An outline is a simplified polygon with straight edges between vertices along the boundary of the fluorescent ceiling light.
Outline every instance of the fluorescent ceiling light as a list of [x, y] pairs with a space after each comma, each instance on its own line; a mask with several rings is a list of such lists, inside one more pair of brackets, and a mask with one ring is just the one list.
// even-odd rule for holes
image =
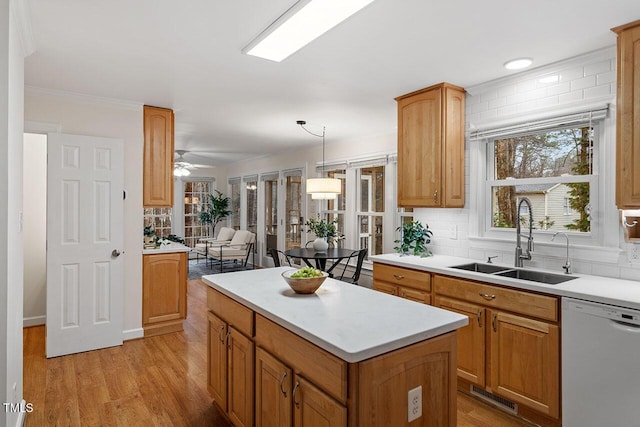
[[335, 26], [374, 1], [375, 0], [300, 0], [274, 22], [246, 47], [241, 51], [247, 54], [278, 62], [283, 60]]
[[523, 69], [531, 65], [533, 61], [531, 58], [519, 58], [508, 61], [504, 65], [504, 67], [511, 70]]

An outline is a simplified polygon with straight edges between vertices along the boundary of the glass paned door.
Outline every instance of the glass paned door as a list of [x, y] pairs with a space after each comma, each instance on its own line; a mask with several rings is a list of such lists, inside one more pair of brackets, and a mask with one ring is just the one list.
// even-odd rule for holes
[[266, 244], [265, 249], [265, 255], [269, 257], [269, 252], [271, 248], [278, 249], [278, 177], [277, 176], [264, 179], [264, 192], [265, 232], [265, 238]]
[[286, 196], [285, 207], [285, 250], [301, 247], [301, 236], [304, 219], [302, 215], [302, 173], [300, 170], [299, 174], [286, 176], [285, 181], [285, 192]]
[[247, 180], [246, 179], [245, 183], [247, 206], [247, 230], [255, 234], [257, 233], [258, 208], [257, 177], [255, 179]]

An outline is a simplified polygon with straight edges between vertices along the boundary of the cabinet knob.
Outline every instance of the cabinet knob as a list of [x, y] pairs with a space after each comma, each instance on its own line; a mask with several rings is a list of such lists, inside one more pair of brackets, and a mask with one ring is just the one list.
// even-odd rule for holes
[[438, 190], [435, 190], [434, 193], [433, 197], [434, 201], [434, 202], [438, 202], [437, 201]]
[[401, 275], [393, 274], [393, 277], [398, 280], [401, 280], [405, 278], [405, 276]]
[[481, 327], [482, 327], [481, 321], [482, 315], [482, 311], [480, 308], [477, 313], [477, 318], [478, 326]]
[[401, 296], [404, 297], [406, 296], [406, 292], [404, 290], [401, 292]]
[[493, 314], [492, 319], [492, 327], [494, 332], [497, 332], [497, 327], [496, 322], [497, 318], [497, 314]]
[[220, 329], [219, 334], [218, 334], [220, 342], [223, 343], [225, 342], [225, 337], [222, 336], [225, 328], [224, 324], [223, 326], [220, 327]]

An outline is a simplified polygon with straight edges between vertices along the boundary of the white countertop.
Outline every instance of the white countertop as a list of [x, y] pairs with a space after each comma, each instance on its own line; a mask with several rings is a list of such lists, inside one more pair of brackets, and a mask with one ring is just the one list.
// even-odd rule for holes
[[282, 326], [342, 359], [351, 363], [357, 362], [467, 326], [468, 318], [462, 315], [404, 299], [391, 296], [365, 288], [328, 278], [314, 294], [302, 295], [294, 293], [280, 275], [291, 267], [278, 267], [205, 276], [201, 277], [208, 285]]
[[[372, 261], [452, 276], [545, 293], [560, 296], [564, 296], [619, 306], [640, 309], [640, 282], [598, 276], [578, 274], [572, 274], [576, 279], [555, 285], [549, 285], [541, 283], [451, 268], [452, 266], [475, 262], [484, 263], [478, 260], [442, 255], [435, 255], [430, 257], [422, 258], [415, 256], [404, 256], [394, 253], [369, 257]], [[528, 270], [544, 271], [555, 274], [565, 274], [561, 272], [526, 268]], [[515, 267], [505, 265], [506, 269]]]
[[180, 243], [174, 242], [164, 243], [157, 248], [149, 249], [143, 249], [143, 254], [155, 254], [161, 253], [184, 252], [189, 252], [193, 249]]

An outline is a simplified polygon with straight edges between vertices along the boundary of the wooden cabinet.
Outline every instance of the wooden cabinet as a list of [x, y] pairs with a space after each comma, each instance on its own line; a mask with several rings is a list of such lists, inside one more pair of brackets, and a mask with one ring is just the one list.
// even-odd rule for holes
[[373, 278], [374, 281], [373, 286], [375, 290], [408, 299], [426, 304], [431, 304], [431, 275], [426, 272], [378, 263], [374, 263]]
[[[208, 289], [208, 388], [216, 403], [229, 417], [235, 426], [253, 424], [259, 427], [300, 427], [315, 426], [338, 427], [387, 427], [391, 425], [404, 425], [407, 418], [407, 391], [421, 386], [423, 416], [410, 423], [416, 427], [456, 425], [456, 332], [451, 332], [355, 363], [349, 363], [321, 348], [214, 289]], [[253, 385], [249, 384], [248, 378], [253, 378]]]
[[398, 207], [430, 207], [459, 208], [464, 206], [464, 137], [465, 89], [444, 82], [397, 98], [398, 114]]
[[558, 301], [556, 297], [531, 293], [446, 276], [434, 275], [434, 304], [439, 307], [467, 315], [470, 324], [458, 330], [458, 377], [468, 383], [474, 384], [494, 394], [507, 399], [542, 415], [537, 421], [544, 425], [555, 425], [560, 416], [560, 341], [558, 319]]
[[187, 252], [173, 252], [171, 253], [147, 254], [143, 255], [143, 301], [142, 312], [143, 316], [142, 323], [145, 337], [170, 332], [180, 331], [184, 328], [182, 324], [187, 314]]
[[312, 383], [297, 374], [293, 375], [293, 370], [261, 348], [256, 348], [256, 382], [255, 386], [256, 404], [256, 426], [265, 427], [276, 427], [320, 425], [330, 427], [347, 427], [347, 408], [336, 401]]
[[616, 173], [616, 204], [619, 209], [640, 209], [640, 87], [638, 83], [640, 79], [640, 20], [612, 29], [618, 35], [617, 46], [617, 79], [616, 134], [617, 140]]
[[236, 426], [252, 426], [254, 422], [253, 392], [254, 388], [254, 352], [255, 347], [252, 338], [254, 334], [254, 312], [220, 293], [209, 291], [207, 297], [209, 326], [208, 331], [208, 362], [207, 366], [208, 388], [216, 403], [227, 415]]
[[173, 207], [173, 185], [174, 141], [174, 115], [172, 110], [148, 106], [144, 106], [144, 134], [143, 169], [143, 207]]

